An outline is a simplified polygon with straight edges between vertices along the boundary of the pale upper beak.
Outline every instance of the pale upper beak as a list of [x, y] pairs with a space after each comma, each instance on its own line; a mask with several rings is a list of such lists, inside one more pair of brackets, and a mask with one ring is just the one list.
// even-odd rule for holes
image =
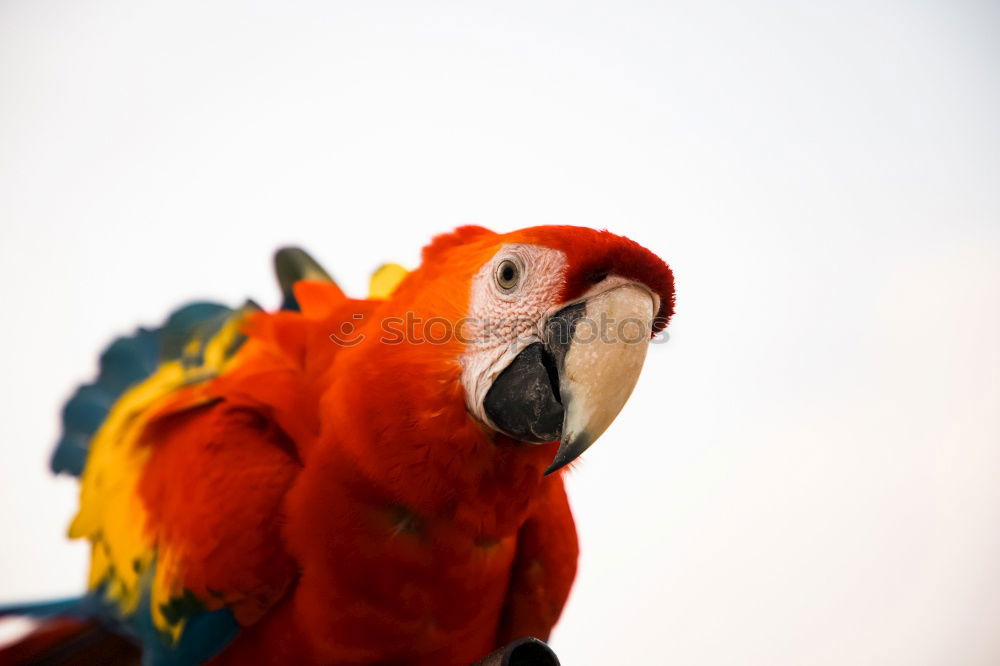
[[497, 378], [484, 399], [484, 411], [501, 431], [517, 439], [530, 442], [561, 441], [557, 453], [546, 474], [556, 471], [577, 458], [605, 431], [623, 407], [638, 379], [649, 343], [653, 316], [658, 306], [655, 296], [641, 284], [624, 282], [563, 308], [546, 320], [544, 340], [526, 347]]

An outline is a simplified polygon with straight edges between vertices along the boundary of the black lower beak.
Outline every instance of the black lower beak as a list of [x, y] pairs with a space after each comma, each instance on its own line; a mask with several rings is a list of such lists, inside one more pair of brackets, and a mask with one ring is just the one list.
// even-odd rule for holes
[[537, 342], [526, 347], [496, 379], [487, 394], [483, 404], [486, 413], [496, 426], [506, 434], [523, 441], [538, 442], [552, 442], [561, 439], [565, 413], [560, 385], [564, 361], [578, 321], [584, 314], [584, 303], [577, 303], [561, 310], [550, 317], [546, 324], [546, 344]]
[[564, 412], [559, 391], [558, 373], [555, 359], [541, 343], [536, 342], [526, 347], [496, 379], [487, 394], [483, 404], [485, 412], [497, 427], [506, 434], [518, 440], [533, 442], [552, 442], [560, 439], [564, 416]]

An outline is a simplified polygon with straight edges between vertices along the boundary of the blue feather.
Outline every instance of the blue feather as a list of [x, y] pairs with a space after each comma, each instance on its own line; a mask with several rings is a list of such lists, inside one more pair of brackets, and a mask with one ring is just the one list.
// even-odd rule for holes
[[62, 409], [63, 433], [54, 450], [50, 465], [54, 472], [81, 476], [84, 467], [91, 439], [106, 418], [112, 406], [125, 391], [147, 378], [164, 362], [180, 359], [188, 342], [195, 337], [205, 339], [218, 330], [233, 313], [231, 308], [212, 303], [200, 302], [184, 306], [172, 313], [160, 329], [139, 328], [134, 335], [115, 339], [101, 355], [99, 375], [95, 382], [80, 386]]
[[32, 602], [20, 604], [7, 604], [0, 606], [0, 617], [23, 616], [38, 618], [45, 618], [60, 615], [77, 615], [82, 613], [88, 604], [87, 597], [71, 597], [62, 599], [52, 600], [41, 602]]

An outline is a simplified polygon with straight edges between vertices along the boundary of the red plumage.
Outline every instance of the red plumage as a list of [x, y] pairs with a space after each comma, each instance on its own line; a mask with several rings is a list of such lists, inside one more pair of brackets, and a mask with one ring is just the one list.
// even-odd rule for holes
[[[464, 227], [438, 238], [424, 250], [424, 262], [384, 301], [351, 300], [332, 284], [302, 281], [294, 289], [301, 311], [252, 314], [243, 329], [248, 339], [226, 371], [216, 378], [172, 393], [152, 407], [141, 440], [150, 453], [136, 487], [148, 519], [142, 529], [159, 550], [170, 552], [178, 584], [208, 609], [231, 608], [242, 629], [214, 663], [467, 664], [518, 635], [548, 636], [560, 614], [576, 572], [577, 540], [560, 473], [543, 477], [558, 444], [524, 445], [486, 428], [468, 413], [460, 379], [463, 343], [454, 337], [440, 344], [384, 343], [384, 322], [411, 317], [418, 338], [431, 318], [455, 323], [467, 314], [472, 276], [505, 243], [547, 246], [565, 253], [568, 267], [560, 293], [563, 303], [573, 300], [609, 273], [641, 282], [660, 297], [658, 331], [673, 312], [673, 278], [662, 260], [630, 240], [608, 233], [573, 227], [539, 227], [501, 236], [478, 227]], [[342, 334], [348, 324], [363, 341], [350, 347], [333, 343], [331, 333]]]

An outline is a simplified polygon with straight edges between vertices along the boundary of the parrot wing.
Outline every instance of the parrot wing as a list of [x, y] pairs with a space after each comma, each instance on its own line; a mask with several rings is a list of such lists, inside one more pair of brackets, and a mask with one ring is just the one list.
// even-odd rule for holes
[[[81, 476], [80, 510], [69, 528], [69, 537], [87, 539], [92, 547], [87, 606], [141, 642], [147, 664], [200, 663], [218, 652], [235, 637], [241, 627], [255, 622], [287, 593], [297, 576], [297, 567], [284, 550], [281, 529], [284, 496], [301, 467], [294, 435], [307, 431], [311, 425], [290, 422], [280, 407], [297, 399], [301, 380], [291, 359], [246, 336], [260, 310], [253, 303], [236, 310], [204, 302], [179, 309], [158, 329], [140, 329], [135, 335], [117, 340], [103, 353], [98, 380], [77, 390], [64, 409], [64, 433], [52, 458], [53, 470]], [[302, 250], [282, 250], [275, 259], [287, 310], [308, 309], [310, 301], [328, 303], [345, 297], [322, 270]]]
[[561, 476], [546, 477], [546, 488], [535, 510], [519, 531], [517, 551], [502, 612], [497, 644], [505, 644], [515, 639], [529, 636], [546, 640], [562, 612], [575, 576], [579, 551], [576, 529]]

